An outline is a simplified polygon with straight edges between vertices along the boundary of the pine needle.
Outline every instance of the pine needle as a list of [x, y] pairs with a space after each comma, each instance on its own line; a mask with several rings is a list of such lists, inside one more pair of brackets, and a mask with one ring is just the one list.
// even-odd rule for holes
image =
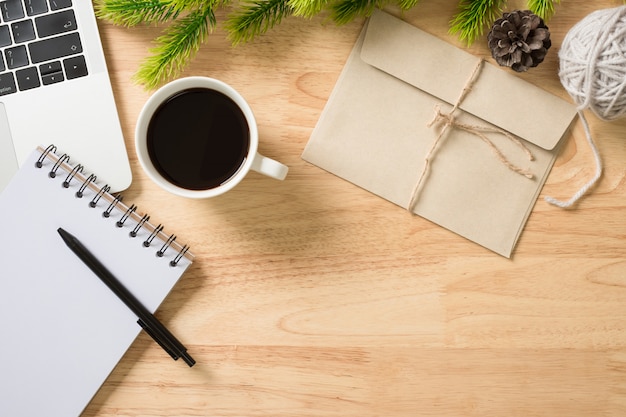
[[549, 20], [553, 15], [555, 11], [554, 3], [560, 4], [560, 0], [528, 0], [528, 8], [535, 14], [540, 17], [545, 21]]
[[332, 6], [332, 19], [339, 25], [346, 24], [358, 17], [369, 17], [377, 7], [381, 9], [388, 3], [388, 0], [340, 0]]
[[182, 71], [189, 60], [193, 57], [214, 27], [216, 22], [212, 3], [191, 12], [186, 16], [178, 19], [167, 28], [164, 34], [156, 39], [157, 46], [150, 50], [151, 56], [146, 58], [133, 78], [137, 82], [142, 84], [148, 89], [153, 89]]
[[397, 3], [399, 7], [403, 10], [408, 10], [416, 6], [419, 1], [420, 0], [397, 0]]
[[480, 36], [483, 34], [485, 28], [491, 25], [501, 13], [505, 0], [461, 0], [459, 4], [459, 11], [454, 17], [450, 23], [450, 33], [458, 35], [460, 39], [470, 45]]
[[174, 7], [180, 9], [188, 9], [186, 10], [195, 9], [199, 9], [205, 7], [209, 3], [214, 3], [210, 0], [165, 0], [168, 2]]
[[115, 24], [129, 27], [144, 23], [158, 23], [176, 19], [181, 10], [173, 6], [169, 0], [96, 0], [95, 5], [96, 15], [100, 18], [110, 21]]
[[282, 19], [292, 14], [292, 10], [288, 3], [288, 0], [250, 0], [239, 3], [239, 10], [229, 16], [225, 24], [225, 28], [228, 33], [228, 37], [234, 45], [252, 40], [253, 38], [266, 32], [281, 22]]
[[292, 9], [295, 16], [299, 16], [303, 17], [310, 18], [316, 15], [322, 11], [328, 4], [328, 0], [288, 0], [289, 5]]

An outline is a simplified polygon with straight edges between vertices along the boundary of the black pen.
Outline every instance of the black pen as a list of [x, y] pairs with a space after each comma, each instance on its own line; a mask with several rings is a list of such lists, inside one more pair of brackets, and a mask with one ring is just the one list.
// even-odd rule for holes
[[114, 293], [118, 297], [123, 301], [138, 318], [138, 324], [175, 360], [182, 358], [190, 367], [195, 364], [195, 360], [187, 353], [187, 349], [153, 316], [112, 274], [76, 237], [59, 227], [58, 232], [66, 244]]

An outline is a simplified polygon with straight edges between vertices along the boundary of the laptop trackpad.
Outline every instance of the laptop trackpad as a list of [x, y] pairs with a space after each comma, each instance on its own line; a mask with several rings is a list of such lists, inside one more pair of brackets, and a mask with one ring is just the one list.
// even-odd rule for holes
[[8, 120], [7, 118], [4, 104], [0, 102], [0, 192], [3, 190], [18, 169], [18, 165], [12, 140]]

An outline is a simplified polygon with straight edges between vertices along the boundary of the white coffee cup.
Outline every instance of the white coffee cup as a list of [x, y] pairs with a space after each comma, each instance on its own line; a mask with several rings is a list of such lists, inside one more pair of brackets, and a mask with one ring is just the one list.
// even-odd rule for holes
[[[192, 198], [208, 198], [220, 195], [232, 189], [252, 170], [276, 179], [283, 180], [289, 168], [281, 163], [258, 153], [258, 130], [255, 118], [249, 104], [234, 88], [223, 82], [212, 78], [195, 76], [178, 79], [163, 86], [148, 99], [140, 113], [135, 132], [135, 144], [139, 162], [149, 177], [158, 185], [167, 191], [180, 196]], [[227, 135], [215, 135], [217, 129], [228, 131]], [[216, 174], [213, 178], [210, 173]]]

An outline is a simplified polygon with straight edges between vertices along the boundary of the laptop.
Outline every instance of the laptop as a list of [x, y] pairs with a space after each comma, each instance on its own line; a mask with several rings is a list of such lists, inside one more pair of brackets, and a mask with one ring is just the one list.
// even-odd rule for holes
[[98, 181], [108, 184], [112, 191], [120, 191], [128, 187], [131, 181], [130, 167], [91, 0], [0, 0], [0, 192], [36, 146], [54, 144], [60, 154], [66, 153], [70, 158], [70, 163], [83, 165], [85, 173], [92, 173], [98, 177]]

